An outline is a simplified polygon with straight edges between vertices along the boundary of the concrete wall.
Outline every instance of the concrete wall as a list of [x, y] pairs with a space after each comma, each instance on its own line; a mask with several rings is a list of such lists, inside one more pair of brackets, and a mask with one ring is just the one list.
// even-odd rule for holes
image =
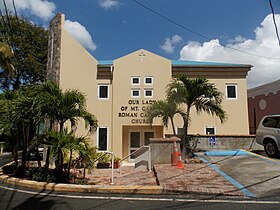
[[194, 138], [198, 138], [199, 140], [198, 149], [205, 150], [234, 150], [238, 149], [251, 150], [263, 150], [263, 146], [260, 145], [256, 143], [255, 139], [255, 135], [239, 136], [225, 136], [219, 135], [214, 137], [217, 139], [215, 145], [210, 145], [210, 141], [209, 140], [210, 136], [202, 136], [196, 137], [198, 136], [193, 136]]
[[[152, 167], [156, 164], [171, 164], [172, 162], [172, 156], [174, 149], [174, 142], [172, 138], [152, 138], [151, 140], [150, 138], [151, 157], [151, 161]], [[180, 139], [176, 139], [178, 151], [180, 151]]]

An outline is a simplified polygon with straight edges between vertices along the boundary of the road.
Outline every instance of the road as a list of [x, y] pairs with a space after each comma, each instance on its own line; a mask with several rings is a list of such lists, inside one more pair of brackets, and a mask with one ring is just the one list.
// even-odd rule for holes
[[[89, 193], [61, 193], [46, 191], [39, 191], [22, 188], [16, 189], [12, 186], [0, 183], [0, 210], [47, 210], [51, 209], [68, 210], [74, 210], [107, 209], [111, 210], [118, 209], [188, 209], [206, 210], [227, 209], [227, 210], [250, 209], [258, 210], [265, 209], [280, 209], [280, 195], [278, 192], [273, 195], [256, 199], [243, 198], [237, 197], [231, 197], [192, 195], [156, 195], [122, 195], [104, 194], [106, 195]], [[0, 164], [10, 160], [9, 158], [3, 155], [0, 159]]]
[[279, 197], [271, 199], [267, 198], [266, 200], [256, 200], [225, 197], [220, 197], [200, 196], [192, 197], [185, 195], [162, 195], [158, 196], [132, 195], [104, 195], [88, 193], [74, 193], [69, 194], [65, 193], [61, 194], [52, 192], [38, 192], [25, 189], [14, 189], [6, 185], [2, 184], [0, 186], [0, 209], [11, 210], [37, 210], [52, 209], [67, 210], [71, 209], [75, 210], [90, 209], [107, 209], [109, 210], [120, 209], [195, 209], [199, 210], [210, 209], [208, 210], [221, 209], [233, 210], [240, 209], [252, 209], [256, 210], [265, 209], [279, 209], [280, 207]]

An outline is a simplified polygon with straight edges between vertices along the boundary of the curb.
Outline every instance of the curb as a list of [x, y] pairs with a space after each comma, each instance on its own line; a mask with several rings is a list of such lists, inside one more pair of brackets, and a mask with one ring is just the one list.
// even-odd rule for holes
[[10, 177], [6, 175], [0, 175], [0, 179], [3, 183], [10, 184], [14, 186], [19, 186], [29, 188], [31, 189], [42, 190], [58, 191], [63, 192], [82, 192], [105, 193], [113, 193], [136, 194], [162, 194], [163, 192], [163, 188], [159, 186], [104, 186], [97, 186], [87, 185], [65, 184], [58, 184], [54, 183], [40, 182], [29, 180], [25, 180], [18, 178]]

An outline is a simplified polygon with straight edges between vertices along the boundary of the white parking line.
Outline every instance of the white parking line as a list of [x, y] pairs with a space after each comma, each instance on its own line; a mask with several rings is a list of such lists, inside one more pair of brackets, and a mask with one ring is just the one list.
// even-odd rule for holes
[[3, 186], [0, 185], [0, 188], [12, 191], [29, 194], [36, 195], [46, 196], [55, 197], [74, 198], [77, 199], [88, 199], [109, 200], [119, 200], [140, 201], [158, 201], [173, 202], [171, 201], [178, 202], [182, 202], [213, 203], [229, 203], [250, 204], [280, 204], [280, 201], [265, 201], [245, 200], [231, 200], [227, 199], [223, 200], [219, 199], [197, 199], [179, 198], [181, 199], [173, 198], [157, 198], [139, 197], [131, 198], [133, 197], [128, 197], [108, 196], [84, 196], [72, 195], [56, 194], [39, 192], [35, 192], [24, 190], [17, 189]]

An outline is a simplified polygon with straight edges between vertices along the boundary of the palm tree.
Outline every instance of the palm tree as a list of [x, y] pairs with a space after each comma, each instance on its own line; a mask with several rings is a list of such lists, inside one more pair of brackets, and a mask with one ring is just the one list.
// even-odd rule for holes
[[13, 102], [18, 95], [19, 94], [15, 91], [4, 91], [6, 92], [0, 94], [0, 135], [5, 135], [6, 139], [11, 141], [10, 144], [12, 147], [12, 152], [16, 167], [18, 166], [18, 153], [19, 133], [19, 126], [14, 120], [12, 115], [13, 113], [14, 106]]
[[[41, 108], [42, 113], [45, 117], [50, 123], [50, 129], [55, 129], [56, 122], [59, 126], [59, 131], [63, 132], [66, 122], [70, 120], [71, 126], [71, 130], [74, 131], [77, 125], [79, 119], [83, 119], [85, 123], [85, 127], [89, 130], [89, 134], [95, 133], [97, 126], [97, 120], [94, 115], [87, 111], [86, 106], [86, 100], [85, 95], [77, 90], [67, 90], [64, 92], [55, 84], [51, 82], [47, 82], [43, 84], [36, 87], [34, 87], [43, 102], [42, 109]], [[49, 149], [47, 152], [46, 168], [48, 168], [50, 151]]]
[[58, 172], [58, 181], [62, 181], [63, 170], [63, 166], [66, 158], [69, 156], [69, 161], [67, 166], [68, 168], [67, 172], [70, 173], [70, 167], [72, 160], [73, 153], [74, 154], [81, 156], [85, 156], [90, 158], [93, 148], [91, 147], [90, 146], [88, 142], [88, 138], [83, 136], [77, 137], [74, 135], [74, 131], [67, 132], [69, 131], [67, 129], [63, 129], [63, 130], [58, 132], [58, 131], [51, 130], [44, 134], [39, 135], [35, 142], [37, 142], [34, 144], [43, 144], [47, 145], [50, 152], [50, 156], [56, 158], [56, 169]]
[[63, 130], [66, 122], [69, 121], [71, 122], [71, 129], [74, 130], [77, 125], [78, 120], [83, 119], [85, 123], [86, 128], [88, 128], [90, 133], [95, 132], [97, 127], [97, 120], [94, 115], [87, 111], [86, 102], [86, 98], [84, 94], [77, 90], [67, 90], [64, 92], [55, 84], [51, 82], [47, 82], [37, 87], [36, 88], [37, 94], [39, 94], [43, 100], [44, 104], [42, 108], [42, 113], [44, 113], [45, 117], [51, 121], [51, 130], [53, 127], [55, 122], [57, 122], [59, 126], [59, 131]]
[[174, 117], [176, 114], [180, 114], [183, 118], [185, 117], [185, 113], [182, 109], [178, 108], [177, 104], [173, 101], [167, 101], [159, 100], [161, 101], [157, 101], [148, 107], [147, 108], [145, 111], [146, 121], [150, 124], [152, 125], [155, 117], [160, 117], [162, 118], [162, 122], [165, 127], [168, 127], [169, 118], [172, 126], [173, 134], [176, 135], [176, 132], [174, 122]]
[[206, 78], [199, 78], [189, 79], [186, 75], [182, 74], [175, 77], [172, 82], [168, 85], [167, 90], [167, 97], [169, 101], [173, 101], [179, 104], [185, 105], [185, 117], [183, 117], [184, 123], [184, 137], [182, 147], [183, 145], [182, 152], [182, 156], [185, 157], [186, 155], [187, 138], [188, 132], [188, 127], [191, 119], [190, 118], [191, 108], [194, 107], [197, 113], [205, 112], [208, 114], [215, 115], [219, 118], [222, 124], [226, 119], [226, 112], [222, 108], [221, 104], [223, 99], [223, 95], [213, 84], [209, 83]]
[[[22, 169], [24, 174], [27, 153], [27, 149], [34, 135], [35, 127], [46, 120], [53, 122], [52, 129], [55, 123], [58, 123], [60, 128], [59, 131], [63, 131], [65, 122], [69, 120], [71, 123], [73, 131], [79, 119], [84, 119], [86, 123], [86, 127], [89, 127], [90, 133], [94, 132], [97, 127], [97, 121], [94, 115], [93, 115], [86, 110], [85, 96], [77, 90], [69, 90], [63, 93], [59, 87], [53, 83], [49, 83], [42, 84], [36, 84], [25, 87], [13, 92], [14, 97], [7, 98], [7, 100], [3, 95], [0, 101], [0, 132], [8, 131], [12, 135], [14, 126], [18, 132], [23, 138]], [[48, 168], [48, 157], [47, 159], [46, 167]], [[4, 95], [8, 97], [8, 93]]]
[[0, 42], [0, 68], [2, 68], [6, 74], [10, 76], [14, 76], [15, 72], [15, 70], [12, 64], [11, 65], [9, 61], [14, 55], [14, 53], [11, 47], [7, 44], [3, 42]]

